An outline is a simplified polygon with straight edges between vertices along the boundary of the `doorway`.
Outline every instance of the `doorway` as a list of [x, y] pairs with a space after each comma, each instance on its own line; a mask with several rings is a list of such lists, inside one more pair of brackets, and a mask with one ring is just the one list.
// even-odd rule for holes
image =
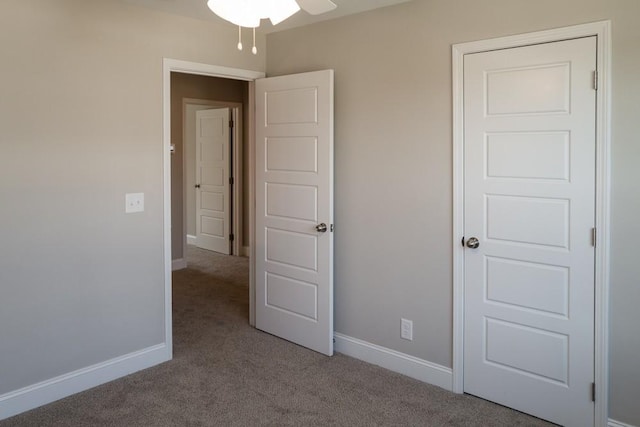
[[[296, 197], [288, 198], [288, 205], [295, 201], [311, 206], [321, 204], [328, 215], [324, 218], [314, 218], [326, 222], [312, 224], [311, 229], [314, 236], [326, 233], [327, 245], [322, 245], [323, 251], [318, 256], [322, 261], [323, 290], [322, 299], [316, 299], [305, 290], [313, 284], [305, 284], [299, 280], [311, 302], [318, 306], [321, 301], [322, 317], [321, 327], [327, 331], [322, 338], [328, 340], [328, 354], [332, 354], [332, 312], [333, 308], [332, 289], [333, 192], [333, 70], [298, 74], [264, 79], [264, 74], [254, 72], [164, 59], [164, 128], [165, 250], [165, 329], [167, 346], [172, 347], [171, 292], [171, 214], [171, 197], [169, 193], [171, 167], [170, 154], [172, 73], [222, 76], [248, 81], [248, 103], [246, 123], [256, 123], [253, 106], [260, 112], [260, 123], [276, 132], [268, 137], [261, 135], [261, 141], [269, 147], [268, 159], [259, 162], [268, 171], [275, 171], [282, 167], [281, 173], [321, 175], [324, 183], [321, 191], [298, 191], [306, 184], [292, 185], [279, 185], [278, 189], [284, 189]], [[254, 126], [250, 126], [248, 158], [249, 167], [248, 192], [250, 266], [249, 277], [249, 324], [265, 330], [263, 317], [260, 325], [256, 325], [256, 270], [255, 225], [257, 194], [254, 189], [255, 185], [265, 186], [267, 181], [255, 182], [257, 171], [256, 163]], [[297, 163], [287, 166], [287, 162], [283, 163], [280, 148], [295, 143], [291, 148], [302, 149], [297, 156], [292, 157]], [[261, 203], [260, 209], [269, 215], [274, 214], [273, 207], [279, 205], [278, 194], [272, 193], [268, 205]], [[265, 259], [270, 262], [284, 261], [274, 246], [271, 238], [271, 249]], [[289, 210], [297, 215], [307, 215], [304, 207], [297, 204], [290, 205]], [[314, 158], [316, 140], [322, 140], [323, 148], [321, 158]], [[273, 298], [281, 295], [273, 293], [265, 300], [268, 307], [278, 303]], [[259, 96], [253, 82], [258, 79], [264, 86]], [[309, 195], [315, 196], [318, 192], [320, 196], [315, 203], [307, 204]], [[284, 247], [287, 256], [296, 251], [296, 247]], [[308, 129], [317, 128], [318, 134], [307, 135]], [[288, 127], [293, 127], [283, 134], [279, 132]], [[320, 89], [314, 80], [322, 83]], [[275, 331], [275, 335], [286, 335]], [[308, 169], [314, 165], [317, 170]], [[261, 101], [255, 101], [257, 95]], [[299, 110], [300, 101], [304, 101]], [[304, 135], [297, 135], [302, 130]]]
[[[195, 219], [196, 185], [202, 182], [195, 182], [196, 169], [194, 165], [197, 144], [195, 142], [196, 111], [204, 109], [228, 108], [232, 117], [227, 123], [235, 125], [228, 133], [233, 137], [227, 154], [232, 161], [224, 171], [228, 176], [224, 186], [218, 185], [217, 189], [223, 189], [227, 197], [222, 208], [227, 213], [233, 213], [224, 224], [225, 229], [223, 246], [228, 247], [224, 252], [239, 255], [246, 254], [248, 230], [248, 210], [243, 202], [249, 196], [244, 186], [247, 167], [243, 163], [244, 147], [248, 142], [244, 136], [249, 134], [245, 115], [247, 111], [249, 85], [247, 81], [177, 72], [170, 72], [171, 145], [175, 148], [171, 158], [172, 248], [173, 270], [186, 267], [185, 248], [196, 235]], [[216, 228], [217, 221], [210, 218], [220, 213], [209, 211], [209, 216], [205, 225], [207, 230]]]
[[[542, 32], [453, 46], [454, 125], [454, 391], [472, 393], [565, 425], [605, 425], [607, 418], [607, 353], [606, 349], [608, 277], [608, 154], [609, 21]], [[570, 389], [574, 386], [585, 418], [574, 417], [568, 400], [545, 399], [552, 393], [547, 388]], [[571, 58], [574, 43], [590, 45], [592, 64], [577, 75], [571, 73], [581, 58]], [[524, 209], [522, 204], [556, 211], [563, 220], [533, 232], [548, 215], [539, 214], [525, 220], [534, 210]], [[555, 187], [567, 189], [580, 180], [591, 193], [574, 201], [566, 194], [546, 194]], [[534, 95], [528, 101], [550, 101], [551, 79], [562, 89], [555, 91], [554, 106], [525, 104], [524, 88]], [[514, 259], [517, 251], [535, 251], [544, 247], [551, 251], [546, 259]], [[486, 371], [524, 379], [517, 387], [503, 386], [503, 379], [486, 376]], [[569, 351], [576, 339], [584, 344], [587, 355], [571, 360]], [[536, 56], [568, 43], [573, 45], [558, 57], [543, 59]], [[583, 250], [583, 257], [572, 266], [558, 261], [560, 256], [571, 257], [574, 249]], [[505, 256], [485, 252], [507, 242], [512, 246]], [[532, 322], [536, 315], [556, 323], [560, 329]], [[495, 92], [491, 101], [486, 100], [487, 93], [508, 86], [509, 82], [517, 84], [502, 94]], [[475, 96], [485, 97], [475, 110], [471, 102], [476, 85], [480, 90]], [[542, 78], [542, 82], [518, 86], [525, 76]], [[472, 196], [475, 187], [487, 184], [496, 188], [483, 188], [477, 202]], [[478, 87], [472, 77], [479, 59], [489, 61], [479, 67]], [[507, 318], [484, 309], [510, 311], [517, 319]], [[575, 114], [585, 114], [571, 125], [559, 123]], [[502, 209], [507, 216], [496, 222], [484, 216], [499, 213]], [[580, 324], [579, 331], [562, 330], [574, 320]], [[479, 136], [475, 158], [470, 158], [474, 136]], [[572, 277], [581, 273], [580, 284], [573, 284], [567, 275], [571, 270]], [[524, 188], [524, 194], [504, 192], [512, 187]], [[546, 148], [559, 149], [554, 156], [542, 153]], [[540, 286], [558, 294], [556, 299], [551, 298]], [[593, 146], [584, 148], [582, 157], [578, 144], [589, 144], [590, 139]], [[586, 222], [571, 215], [581, 210]], [[583, 297], [587, 298], [586, 309], [579, 309]], [[495, 63], [497, 57], [507, 58], [504, 64]], [[502, 126], [501, 121], [509, 122], [516, 127]], [[531, 344], [536, 340], [546, 341], [539, 346]], [[582, 375], [572, 369], [580, 366]]]
[[[261, 72], [176, 60], [166, 58], [163, 61], [163, 167], [164, 231], [164, 290], [165, 314], [164, 319], [165, 341], [167, 348], [173, 349], [172, 320], [172, 252], [175, 252], [174, 244], [178, 242], [183, 243], [186, 235], [183, 225], [184, 221], [179, 222], [178, 232], [172, 226], [172, 218], [183, 213], [184, 203], [172, 205], [172, 175], [176, 175], [181, 178], [181, 173], [177, 173], [171, 166], [172, 160], [172, 134], [171, 117], [180, 114], [180, 107], [176, 108], [171, 102], [172, 80], [172, 74], [178, 74], [213, 77], [235, 81], [247, 82], [248, 88], [248, 105], [253, 105], [253, 80], [266, 76]], [[249, 166], [245, 170], [248, 176], [246, 192], [249, 202], [245, 210], [249, 212], [245, 221], [250, 226], [253, 220], [253, 184], [253, 162], [250, 150], [248, 160]], [[246, 118], [245, 122], [250, 123], [254, 121], [251, 107], [245, 110]], [[249, 315], [249, 324], [254, 325], [254, 311], [250, 308]], [[254, 289], [249, 287], [249, 300], [254, 301]], [[248, 145], [251, 145], [253, 136], [251, 132], [247, 132]], [[173, 240], [172, 234], [177, 232], [178, 238]], [[250, 269], [250, 275], [255, 274]], [[249, 236], [249, 249], [251, 244]]]

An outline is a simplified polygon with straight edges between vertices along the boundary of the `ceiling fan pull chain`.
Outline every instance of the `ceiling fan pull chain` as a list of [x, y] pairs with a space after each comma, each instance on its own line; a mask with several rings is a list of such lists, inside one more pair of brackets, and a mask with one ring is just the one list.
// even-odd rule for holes
[[256, 35], [256, 30], [254, 26], [253, 31], [253, 43], [252, 52], [255, 56], [257, 54], [256, 41], [255, 43]]
[[241, 40], [241, 26], [238, 26], [238, 40], [237, 49], [240, 51], [242, 51], [243, 48]]

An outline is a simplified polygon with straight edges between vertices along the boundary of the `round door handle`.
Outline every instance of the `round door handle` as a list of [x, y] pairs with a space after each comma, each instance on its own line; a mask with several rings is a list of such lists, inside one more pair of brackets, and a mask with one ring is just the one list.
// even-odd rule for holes
[[195, 187], [196, 188], [200, 188], [200, 184], [196, 184]]
[[480, 243], [478, 239], [476, 237], [472, 237], [467, 240], [466, 245], [469, 248], [474, 249], [478, 248]]
[[323, 233], [327, 231], [327, 225], [324, 223], [320, 223], [322, 224], [319, 224], [315, 227], [317, 232], [319, 232]]

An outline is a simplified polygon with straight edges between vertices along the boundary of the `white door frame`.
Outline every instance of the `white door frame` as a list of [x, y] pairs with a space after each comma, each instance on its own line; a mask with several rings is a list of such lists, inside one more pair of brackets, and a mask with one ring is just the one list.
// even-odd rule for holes
[[[242, 144], [243, 132], [243, 120], [242, 122], [243, 110], [242, 103], [234, 102], [228, 102], [205, 99], [183, 98], [182, 103], [183, 139], [183, 152], [186, 140], [186, 128], [183, 123], [186, 123], [186, 109], [187, 105], [192, 105], [207, 106], [213, 108], [229, 108], [234, 126], [231, 132], [232, 136], [232, 145], [231, 149], [232, 157], [232, 164], [234, 185], [231, 190], [232, 196], [232, 223], [231, 232], [234, 236], [231, 254], [238, 256], [242, 255], [242, 248], [241, 243], [243, 239], [242, 227], [239, 226], [243, 208], [241, 195], [243, 190]], [[186, 176], [187, 170], [187, 158], [183, 153], [183, 193], [185, 193], [183, 207], [183, 247], [186, 248], [187, 240], [187, 235], [186, 231], [187, 225], [186, 193], [188, 189]]]
[[453, 45], [452, 49], [453, 117], [453, 217], [453, 388], [454, 393], [463, 393], [464, 297], [464, 248], [459, 244], [464, 234], [464, 126], [463, 103], [464, 96], [463, 77], [463, 60], [465, 54], [536, 44], [597, 35], [597, 49], [598, 89], [596, 99], [596, 196], [595, 219], [598, 240], [595, 250], [595, 380], [597, 392], [595, 406], [595, 426], [608, 425], [608, 329], [610, 217], [609, 213], [610, 185], [610, 105], [611, 71], [611, 24], [608, 20], [557, 29]]
[[[171, 73], [175, 72], [247, 81], [249, 82], [249, 104], [248, 119], [250, 124], [253, 120], [253, 84], [254, 79], [266, 77], [264, 72], [242, 69], [164, 58], [163, 63], [163, 182], [162, 190], [163, 200], [164, 273], [165, 309], [164, 321], [165, 327], [165, 344], [168, 348], [169, 358], [172, 358], [172, 288], [171, 225], [171, 166], [170, 162], [171, 150]], [[248, 187], [250, 206], [249, 212], [250, 230], [250, 245], [252, 253], [254, 249], [254, 225], [254, 186], [253, 182], [254, 142], [254, 131], [249, 133], [249, 162], [250, 166]], [[253, 267], [251, 267], [250, 290], [250, 323], [254, 321], [254, 294]], [[254, 259], [253, 252], [250, 257]]]

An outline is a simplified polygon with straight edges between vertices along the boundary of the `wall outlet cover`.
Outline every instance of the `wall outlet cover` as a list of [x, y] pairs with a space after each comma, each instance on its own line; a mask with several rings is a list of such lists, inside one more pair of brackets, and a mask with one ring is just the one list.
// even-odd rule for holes
[[401, 338], [408, 340], [413, 340], [413, 322], [410, 320], [402, 318], [401, 321]]

